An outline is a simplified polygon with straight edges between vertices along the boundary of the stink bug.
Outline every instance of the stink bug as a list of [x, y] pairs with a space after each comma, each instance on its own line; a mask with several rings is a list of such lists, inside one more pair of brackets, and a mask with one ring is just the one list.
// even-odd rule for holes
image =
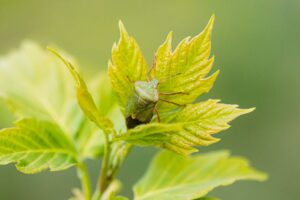
[[147, 76], [147, 81], [132, 81], [127, 77], [130, 82], [134, 84], [134, 89], [133, 94], [129, 98], [125, 110], [126, 124], [129, 129], [141, 124], [149, 123], [156, 112], [158, 122], [160, 122], [160, 116], [156, 106], [159, 101], [165, 102], [179, 106], [184, 106], [174, 102], [159, 98], [162, 95], [167, 95], [188, 94], [183, 92], [161, 93], [158, 90], [159, 81], [155, 78], [152, 80], [150, 80], [149, 75], [151, 70], [155, 70], [155, 60], [152, 67]]

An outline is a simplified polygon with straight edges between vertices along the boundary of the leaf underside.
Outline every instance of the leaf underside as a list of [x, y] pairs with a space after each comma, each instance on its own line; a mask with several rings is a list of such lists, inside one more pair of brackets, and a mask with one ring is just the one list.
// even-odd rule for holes
[[155, 157], [143, 178], [134, 186], [135, 200], [150, 200], [154, 199], [159, 200], [191, 200], [203, 197], [210, 191], [217, 187], [231, 184], [239, 180], [253, 180], [262, 181], [266, 179], [266, 175], [251, 168], [246, 160], [240, 157], [230, 157], [229, 153], [225, 151], [214, 152], [190, 157], [182, 157], [170, 152], [165, 151], [160, 153]]
[[241, 109], [237, 108], [237, 105], [230, 105], [218, 103], [218, 100], [208, 100], [208, 101], [187, 105], [185, 108], [178, 112], [168, 119], [167, 123], [152, 123], [139, 126], [134, 129], [129, 130], [118, 138], [134, 144], [144, 146], [155, 146], [167, 149], [183, 155], [187, 155], [198, 150], [193, 146], [207, 146], [220, 140], [212, 136], [215, 134], [230, 127], [228, 123], [239, 116], [250, 112], [254, 109]]

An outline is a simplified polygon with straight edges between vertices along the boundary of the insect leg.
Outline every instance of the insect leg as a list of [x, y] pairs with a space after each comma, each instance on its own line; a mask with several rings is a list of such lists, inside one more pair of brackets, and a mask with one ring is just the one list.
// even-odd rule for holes
[[147, 76], [147, 80], [149, 83], [150, 79], [150, 76], [153, 69], [154, 75], [155, 80], [156, 78], [156, 54], [155, 57], [154, 57], [152, 62], [153, 62], [151, 69], [148, 71]]
[[162, 92], [158, 94], [163, 95], [173, 95], [182, 94], [187, 95], [190, 93], [184, 92]]
[[158, 111], [156, 106], [155, 105], [154, 109], [153, 109], [157, 116], [157, 119], [159, 123], [160, 121], [160, 115]]
[[174, 75], [172, 75], [163, 79], [159, 80], [161, 82], [165, 82], [171, 80], [171, 79], [176, 77], [182, 74], [183, 73], [178, 73]]
[[184, 107], [185, 105], [180, 104], [167, 100], [163, 99], [159, 99], [159, 101], [161, 101], [171, 104], [181, 107]]
[[136, 81], [131, 80], [129, 76], [128, 75], [126, 76], [127, 80], [131, 83], [134, 83]]

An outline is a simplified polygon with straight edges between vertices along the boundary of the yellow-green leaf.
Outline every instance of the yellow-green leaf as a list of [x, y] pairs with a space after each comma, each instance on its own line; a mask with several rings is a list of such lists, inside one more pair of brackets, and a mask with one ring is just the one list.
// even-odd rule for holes
[[[58, 125], [68, 137], [72, 138], [79, 152], [81, 158], [92, 157], [97, 157], [101, 151], [101, 145], [103, 141], [99, 133], [99, 129], [85, 117], [76, 100], [76, 94], [74, 88], [74, 80], [62, 62], [50, 53], [44, 47], [40, 47], [37, 43], [30, 41], [26, 41], [21, 44], [21, 47], [5, 55], [0, 57], [0, 96], [9, 106], [17, 118], [34, 118], [54, 123]], [[111, 92], [108, 91], [97, 96], [95, 103], [101, 108], [105, 107], [103, 115], [111, 112], [116, 102], [113, 98], [108, 97], [104, 104], [103, 100], [105, 95], [111, 95]], [[103, 85], [99, 85], [106, 80], [99, 74], [93, 82], [93, 91], [97, 92], [102, 91]], [[76, 63], [72, 57], [64, 53], [64, 56], [68, 58], [72, 63]], [[106, 83], [106, 90], [110, 89]]]
[[[118, 105], [117, 98], [117, 97], [113, 91], [110, 82], [109, 78], [106, 73], [102, 73], [98, 75], [90, 82], [89, 83], [91, 90], [90, 92], [92, 93], [95, 100], [95, 103], [101, 115], [105, 116], [110, 114], [114, 108]], [[111, 119], [112, 121], [115, 119]]]
[[67, 134], [75, 133], [78, 128], [78, 123], [74, 123], [74, 121], [79, 120], [83, 115], [77, 110], [80, 110], [74, 97], [76, 93], [72, 90], [73, 86], [73, 81], [61, 63], [44, 49], [34, 42], [26, 41], [22, 43], [20, 48], [12, 51], [8, 54], [0, 57], [0, 97], [4, 99], [14, 113], [16, 117], [31, 117], [54, 122], [58, 124]]
[[[219, 70], [210, 76], [207, 76], [213, 65], [214, 61], [214, 57], [210, 58], [211, 44], [211, 33], [214, 21], [214, 16], [212, 16], [208, 24], [200, 34], [191, 39], [189, 37], [181, 41], [174, 51], [172, 51], [171, 43], [172, 41], [172, 34], [170, 33], [165, 41], [158, 49], [156, 53], [156, 67], [151, 72], [151, 78], [158, 78], [159, 84], [158, 89], [160, 93], [172, 93], [181, 92], [185, 94], [171, 95], [160, 95], [160, 98], [180, 104], [188, 104], [194, 102], [194, 100], [202, 94], [208, 92], [212, 87], [219, 72]], [[157, 109], [162, 113], [175, 108], [173, 104], [168, 104], [164, 102], [160, 102]]]
[[113, 89], [118, 94], [121, 106], [125, 107], [126, 104], [130, 95], [132, 95], [133, 90], [133, 82], [140, 80], [146, 80], [146, 76], [148, 71], [148, 66], [137, 43], [133, 37], [129, 36], [122, 22], [119, 22], [120, 35], [120, 39], [118, 43], [113, 45], [112, 52], [112, 59], [109, 63], [109, 68], [108, 70]]
[[32, 119], [24, 119], [17, 122], [16, 127], [3, 129], [0, 132], [0, 164], [3, 165], [11, 163], [15, 163], [18, 170], [24, 173], [36, 173], [49, 168], [52, 171], [64, 170], [76, 164], [77, 164], [77, 153], [74, 146], [71, 141], [57, 125], [49, 122], [40, 121]]
[[62, 57], [59, 53], [54, 50], [50, 48], [47, 49], [50, 51], [62, 60], [72, 75], [76, 82], [77, 92], [77, 99], [80, 106], [83, 111], [87, 117], [106, 133], [112, 132], [113, 130], [113, 126], [112, 122], [108, 119], [102, 116], [98, 110], [96, 105], [88, 89], [86, 84], [74, 67], [71, 63]]
[[134, 187], [134, 199], [137, 200], [191, 200], [206, 196], [208, 192], [217, 187], [231, 184], [239, 180], [253, 180], [262, 181], [266, 179], [266, 175], [250, 167], [248, 162], [246, 159], [239, 157], [231, 157], [228, 152], [224, 151], [216, 152], [189, 157], [182, 157], [170, 152], [161, 152], [155, 157], [145, 175]]
[[198, 150], [193, 146], [207, 146], [220, 140], [212, 136], [217, 133], [230, 127], [228, 123], [239, 116], [250, 112], [254, 109], [240, 109], [235, 105], [224, 104], [218, 103], [218, 100], [209, 100], [206, 101], [188, 105], [180, 111], [172, 114], [171, 117], [167, 118], [161, 123], [152, 123], [138, 126], [135, 128], [129, 130], [118, 138], [134, 144], [144, 146], [155, 146], [167, 149], [183, 155], [187, 155]]

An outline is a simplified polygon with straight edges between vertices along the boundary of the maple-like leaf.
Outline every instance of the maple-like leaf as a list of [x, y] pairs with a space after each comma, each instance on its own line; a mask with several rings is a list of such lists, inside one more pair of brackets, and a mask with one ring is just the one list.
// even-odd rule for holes
[[[172, 33], [168, 34], [166, 41], [160, 46], [156, 52], [154, 62], [151, 69], [147, 75], [147, 66], [143, 56], [137, 44], [133, 38], [128, 35], [122, 23], [120, 25], [121, 38], [118, 45], [114, 45], [112, 55], [112, 62], [109, 66], [109, 73], [113, 88], [119, 95], [121, 105], [126, 108], [125, 116], [129, 130], [117, 136], [114, 140], [124, 140], [133, 144], [144, 146], [154, 146], [168, 149], [183, 155], [187, 155], [197, 150], [195, 146], [207, 146], [220, 140], [212, 135], [228, 128], [228, 123], [240, 115], [251, 112], [254, 109], [239, 109], [236, 105], [222, 104], [217, 100], [211, 100], [195, 103], [197, 98], [211, 89], [219, 72], [218, 71], [209, 76], [211, 70], [214, 62], [214, 57], [210, 57], [211, 51], [211, 34], [215, 17], [212, 16], [204, 30], [192, 39], [188, 38], [183, 39], [173, 51], [171, 45], [172, 37]], [[154, 97], [150, 95], [158, 95], [157, 101]]]

